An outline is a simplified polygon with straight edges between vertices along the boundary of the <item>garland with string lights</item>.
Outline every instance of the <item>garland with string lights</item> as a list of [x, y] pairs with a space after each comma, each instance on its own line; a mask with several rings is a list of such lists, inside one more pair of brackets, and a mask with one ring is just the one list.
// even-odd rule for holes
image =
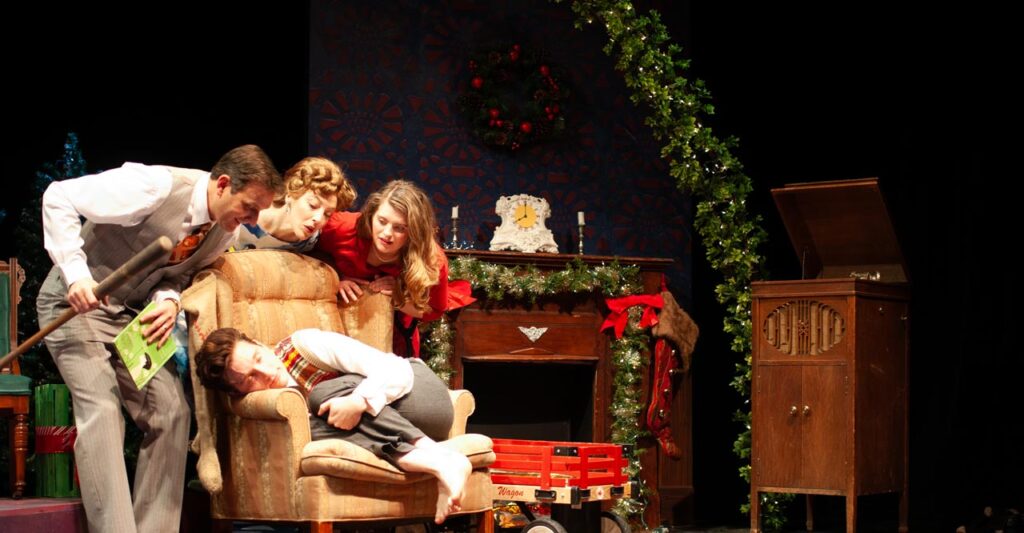
[[470, 123], [470, 130], [487, 145], [515, 151], [526, 146], [560, 137], [565, 129], [564, 113], [569, 92], [560, 69], [550, 64], [541, 52], [530, 50], [524, 52], [519, 44], [485, 48], [473, 54], [467, 65], [471, 76], [464, 91], [456, 101]]
[[[689, 61], [680, 57], [680, 47], [672, 43], [657, 11], [651, 10], [645, 15], [638, 14], [630, 0], [573, 0], [571, 6], [577, 16], [576, 27], [582, 29], [595, 24], [603, 26], [608, 36], [604, 51], [615, 58], [617, 68], [623, 75], [633, 102], [645, 108], [648, 114], [645, 120], [655, 138], [663, 143], [661, 154], [668, 163], [677, 187], [696, 201], [694, 227], [704, 245], [710, 266], [721, 273], [723, 281], [715, 287], [717, 301], [725, 307], [724, 331], [732, 336], [731, 348], [742, 356], [731, 384], [746, 400], [746, 407], [736, 413], [735, 418], [743, 427], [733, 446], [735, 453], [749, 463], [750, 453], [751, 306], [750, 283], [764, 268], [764, 258], [756, 251], [767, 236], [759, 217], [748, 212], [745, 201], [754, 186], [731, 151], [737, 144], [734, 138], [719, 139], [702, 121], [715, 112], [703, 81], [686, 78]], [[762, 518], [766, 529], [780, 529], [785, 520], [783, 509], [793, 495], [761, 493]], [[750, 483], [750, 467], [748, 463], [740, 469], [741, 478]], [[744, 512], [749, 512], [749, 503], [742, 506]]]
[[442, 315], [441, 319], [419, 324], [422, 339], [421, 348], [421, 356], [428, 366], [445, 384], [450, 386], [450, 381], [454, 372], [451, 366], [451, 356], [453, 352], [453, 345], [454, 333], [447, 315]]
[[[614, 262], [608, 265], [588, 266], [577, 258], [560, 271], [542, 273], [531, 265], [510, 267], [484, 262], [472, 257], [461, 257], [450, 260], [448, 278], [469, 280], [474, 289], [486, 295], [489, 306], [510, 302], [523, 302], [532, 305], [540, 298], [569, 294], [617, 297], [643, 293], [639, 267], [634, 265], [624, 266]], [[614, 370], [612, 399], [608, 409], [611, 420], [611, 442], [632, 445], [634, 453], [627, 468], [629, 477], [639, 480], [641, 454], [647, 450], [640, 445], [641, 438], [651, 435], [641, 425], [643, 391], [641, 386], [648, 359], [649, 335], [639, 325], [641, 311], [638, 306], [628, 310], [629, 319], [623, 337], [610, 342], [611, 362]], [[424, 341], [423, 356], [429, 366], [447, 383], [452, 373], [450, 361], [453, 351], [453, 332], [449, 320], [443, 319], [421, 325]], [[618, 500], [613, 510], [622, 517], [638, 520], [642, 517], [650, 489], [641, 483], [639, 497]]]

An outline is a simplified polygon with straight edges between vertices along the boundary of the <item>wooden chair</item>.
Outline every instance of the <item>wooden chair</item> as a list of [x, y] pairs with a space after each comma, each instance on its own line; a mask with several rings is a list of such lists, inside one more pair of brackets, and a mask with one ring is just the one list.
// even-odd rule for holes
[[[26, 485], [25, 478], [25, 469], [28, 444], [28, 424], [29, 402], [31, 394], [31, 378], [20, 375], [19, 361], [15, 359], [0, 370], [0, 416], [12, 418], [9, 422], [9, 437], [11, 458], [10, 471], [10, 484], [13, 498], [17, 499], [22, 497]], [[24, 271], [17, 264], [16, 258], [11, 258], [7, 262], [0, 260], [0, 345], [5, 353], [17, 347], [17, 312], [20, 299], [20, 288], [25, 276]]]

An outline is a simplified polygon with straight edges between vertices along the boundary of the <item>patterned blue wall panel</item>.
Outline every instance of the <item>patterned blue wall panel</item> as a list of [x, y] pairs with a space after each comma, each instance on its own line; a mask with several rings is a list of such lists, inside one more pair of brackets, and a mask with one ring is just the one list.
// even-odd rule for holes
[[[345, 164], [362, 198], [392, 178], [415, 180], [429, 192], [438, 209], [442, 232], [449, 232], [451, 206], [460, 205], [460, 234], [485, 250], [498, 220], [493, 206], [500, 195], [527, 193], [545, 197], [553, 207], [550, 227], [562, 252], [576, 251], [576, 211], [586, 211], [585, 249], [587, 253], [675, 258], [676, 264], [670, 273], [670, 285], [687, 303], [690, 299], [691, 233], [690, 201], [676, 189], [643, 120], [643, 113], [630, 102], [622, 77], [602, 50], [606, 36], [596, 29], [575, 30], [570, 6], [542, 1], [475, 2], [462, 0], [313, 1], [311, 11], [309, 152]], [[566, 107], [567, 132], [563, 139], [510, 152], [492, 149], [476, 139], [455, 103], [472, 78], [467, 65], [471, 54], [499, 43], [517, 43], [525, 50], [543, 51], [554, 65], [565, 70], [571, 95]]]

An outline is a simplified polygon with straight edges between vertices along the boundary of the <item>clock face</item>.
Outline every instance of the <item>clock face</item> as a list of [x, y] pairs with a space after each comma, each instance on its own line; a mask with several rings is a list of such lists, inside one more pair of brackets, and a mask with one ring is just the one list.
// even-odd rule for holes
[[510, 250], [531, 253], [536, 252], [557, 253], [558, 249], [551, 231], [545, 227], [545, 221], [550, 215], [550, 207], [546, 199], [525, 194], [509, 196], [501, 196], [495, 206], [495, 213], [501, 217], [501, 224], [496, 229], [490, 244], [490, 250]]
[[530, 204], [523, 203], [516, 207], [513, 213], [513, 222], [519, 227], [523, 229], [528, 229], [533, 227], [538, 221], [537, 214], [534, 208]]

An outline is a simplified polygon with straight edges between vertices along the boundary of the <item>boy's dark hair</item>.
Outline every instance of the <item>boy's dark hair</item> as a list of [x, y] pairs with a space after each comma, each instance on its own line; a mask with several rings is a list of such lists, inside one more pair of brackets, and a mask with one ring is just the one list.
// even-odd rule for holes
[[224, 374], [229, 360], [238, 342], [242, 341], [257, 344], [243, 333], [233, 328], [221, 328], [212, 332], [206, 339], [195, 355], [195, 370], [201, 384], [209, 388], [233, 394], [239, 394], [237, 388], [226, 381]]

